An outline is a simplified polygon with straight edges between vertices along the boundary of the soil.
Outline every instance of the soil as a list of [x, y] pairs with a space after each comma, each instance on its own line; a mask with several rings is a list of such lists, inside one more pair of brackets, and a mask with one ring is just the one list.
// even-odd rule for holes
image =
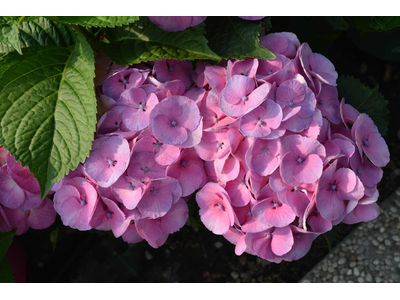
[[[203, 228], [196, 229], [186, 226], [180, 231], [170, 236], [165, 245], [158, 249], [153, 249], [145, 242], [129, 246], [121, 239], [115, 239], [111, 234], [96, 231], [82, 232], [63, 227], [59, 219], [52, 227], [40, 231], [30, 230], [25, 234], [16, 238], [28, 254], [29, 279], [33, 282], [297, 282], [321, 260], [329, 251], [327, 240], [321, 235], [315, 240], [309, 253], [298, 261], [287, 263], [275, 264], [245, 253], [239, 257], [234, 254], [234, 246], [220, 236], [215, 235]], [[388, 144], [391, 155], [391, 161], [384, 169], [384, 176], [378, 187], [380, 192], [380, 203], [400, 185], [400, 136], [398, 115], [400, 111], [400, 63], [384, 62], [358, 49], [347, 37], [345, 33], [334, 42], [326, 56], [331, 60], [339, 74], [351, 74], [370, 87], [380, 86], [380, 91], [389, 102], [390, 120], [388, 133], [385, 138]], [[335, 227], [335, 232], [328, 235], [328, 239], [333, 239], [333, 247], [356, 226], [342, 224]], [[59, 228], [55, 251], [49, 237], [55, 228]]]

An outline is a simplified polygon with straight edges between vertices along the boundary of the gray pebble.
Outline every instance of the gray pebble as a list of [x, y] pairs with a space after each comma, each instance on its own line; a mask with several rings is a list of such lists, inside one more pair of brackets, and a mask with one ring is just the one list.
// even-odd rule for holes
[[355, 276], [359, 276], [360, 274], [360, 272], [358, 268], [356, 266], [353, 270], [353, 272]]
[[377, 283], [381, 283], [382, 281], [383, 280], [379, 277], [375, 277], [376, 284]]
[[305, 283], [310, 283], [310, 280], [306, 279], [302, 282]]
[[348, 269], [346, 275], [350, 276], [351, 274], [352, 276], [352, 270], [350, 269]]
[[338, 264], [341, 265], [345, 264], [346, 260], [347, 259], [343, 257], [339, 259]]
[[145, 256], [147, 260], [152, 260], [153, 259], [153, 255], [148, 251], [146, 249], [145, 254]]
[[339, 278], [337, 275], [333, 276], [332, 282], [333, 281], [334, 283], [338, 282]]
[[364, 278], [360, 277], [357, 278], [359, 279], [357, 279], [359, 283], [363, 283], [364, 282]]
[[372, 240], [372, 244], [375, 246], [378, 246], [379, 244], [380, 243], [376, 240]]
[[385, 232], [386, 228], [385, 227], [381, 227], [379, 231], [382, 233]]
[[392, 236], [393, 240], [397, 242], [399, 242], [400, 241], [400, 237], [396, 235]]
[[368, 282], [372, 282], [373, 279], [371, 275], [369, 274], [366, 275], [366, 279]]
[[214, 243], [214, 246], [218, 249], [220, 249], [223, 245], [223, 243], [219, 241], [218, 241]]
[[233, 279], [237, 279], [239, 276], [239, 275], [236, 271], [232, 271], [230, 274]]
[[397, 209], [394, 207], [390, 207], [390, 211], [393, 213], [397, 213]]
[[382, 236], [378, 236], [377, 239], [379, 242], [383, 242], [383, 240], [384, 240]]
[[391, 245], [391, 241], [389, 240], [385, 240], [384, 243], [386, 246], [390, 246]]
[[357, 265], [357, 263], [353, 261], [351, 262], [350, 263], [350, 267], [353, 268]]
[[377, 259], [376, 258], [373, 262], [373, 264], [378, 265], [379, 265], [379, 260]]
[[397, 257], [394, 257], [394, 261], [396, 262], [400, 262], [400, 257], [399, 256], [395, 256]]

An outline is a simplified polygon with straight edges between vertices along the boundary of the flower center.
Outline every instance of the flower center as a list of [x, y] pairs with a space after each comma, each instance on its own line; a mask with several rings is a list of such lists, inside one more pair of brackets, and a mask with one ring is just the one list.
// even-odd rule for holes
[[218, 207], [221, 211], [224, 207], [222, 206], [224, 205], [219, 204]]
[[121, 126], [122, 125], [116, 122], [115, 125], [116, 128], [119, 129], [120, 129]]
[[140, 104], [139, 107], [139, 109], [143, 110], [144, 109], [144, 105], [142, 104]]
[[182, 160], [181, 163], [182, 166], [185, 166], [186, 165], [186, 161], [184, 160]]
[[146, 166], [143, 170], [145, 174], [146, 173], [149, 172], [149, 168], [147, 167]]
[[275, 202], [274, 201], [273, 205], [275, 208], [278, 207], [279, 204]]
[[151, 192], [154, 194], [157, 194], [159, 192], [155, 189], [154, 188]]
[[123, 84], [127, 85], [126, 84], [129, 82], [125, 79], [123, 79]]
[[116, 166], [114, 165], [118, 162], [117, 161], [109, 159], [108, 162], [109, 165], [112, 166]]
[[368, 143], [368, 140], [364, 140], [363, 143], [365, 146], [368, 145], [369, 141]]
[[173, 67], [169, 67], [169, 71], [172, 72], [174, 70]]
[[332, 190], [337, 190], [337, 188], [336, 184], [332, 184], [331, 187]]
[[161, 146], [161, 144], [157, 142], [155, 145], [156, 148], [160, 148]]
[[318, 102], [321, 106], [324, 102], [323, 100], [319, 100]]
[[112, 213], [113, 212], [108, 211], [106, 215], [107, 217], [111, 217]]
[[248, 99], [248, 97], [247, 96], [243, 96], [242, 99], [243, 101], [247, 101]]
[[357, 172], [359, 174], [362, 172], [361, 169], [358, 169]]
[[272, 73], [272, 71], [270, 71], [269, 70], [268, 75], [271, 75]]
[[262, 125], [262, 121], [260, 119], [257, 123], [258, 125]]
[[252, 214], [251, 211], [248, 211], [247, 214], [249, 216], [253, 215]]
[[106, 69], [108, 71], [112, 68], [109, 66], [107, 66]]
[[315, 70], [311, 70], [311, 72], [316, 73]]
[[299, 164], [300, 163], [303, 161], [302, 158], [299, 157], [297, 160]]
[[290, 101], [288, 105], [291, 107], [293, 107], [294, 103], [295, 102]]
[[271, 234], [269, 232], [266, 237], [269, 238], [271, 238]]
[[300, 238], [301, 236], [301, 234], [299, 232], [297, 235], [296, 233], [296, 238]]
[[216, 116], [214, 119], [215, 124], [218, 120], [218, 118]]
[[81, 205], [86, 205], [88, 203], [84, 200], [81, 200], [80, 204], [81, 202]]
[[177, 124], [175, 120], [172, 120], [171, 123], [171, 125], [175, 127]]
[[260, 150], [264, 153], [267, 151], [267, 148], [265, 147]]
[[221, 144], [219, 143], [217, 143], [216, 147], [219, 148], [221, 147]]

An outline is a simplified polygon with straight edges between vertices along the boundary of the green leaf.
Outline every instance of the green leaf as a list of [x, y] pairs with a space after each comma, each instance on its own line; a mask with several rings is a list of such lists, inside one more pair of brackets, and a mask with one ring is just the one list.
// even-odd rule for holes
[[0, 44], [2, 44], [5, 46], [11, 47], [17, 50], [19, 54], [22, 54], [21, 47], [19, 39], [18, 22], [18, 20], [12, 17], [0, 17]]
[[0, 261], [0, 283], [13, 283], [15, 282], [14, 278], [14, 274], [12, 269], [6, 258], [5, 258], [1, 260]]
[[[67, 47], [74, 44], [74, 32], [69, 26], [40, 17], [26, 17], [19, 25], [19, 39], [21, 48], [36, 46], [56, 46]], [[8, 46], [4, 43], [0, 43], [0, 53], [6, 53], [13, 50], [12, 46]]]
[[57, 227], [51, 231], [50, 236], [50, 240], [52, 244], [52, 250], [55, 251], [58, 239], [59, 227]]
[[94, 55], [90, 46], [82, 36], [75, 34], [76, 43], [74, 48], [50, 47], [31, 47], [24, 49], [24, 55], [20, 56], [13, 52], [4, 57], [0, 66], [0, 142], [24, 166], [29, 166], [30, 170], [37, 179], [41, 188], [41, 197], [44, 198], [55, 182], [59, 181], [71, 169], [75, 169], [79, 163], [84, 161], [89, 154], [94, 136], [96, 120], [96, 101], [93, 82], [94, 74]]
[[380, 32], [390, 30], [396, 27], [400, 26], [400, 16], [357, 16], [355, 17], [343, 17], [352, 27], [354, 27], [363, 33], [374, 32]]
[[16, 231], [17, 230], [12, 230], [14, 231], [4, 232], [0, 232], [0, 260], [2, 260], [4, 258], [7, 251], [11, 244]]
[[382, 136], [386, 135], [389, 117], [389, 112], [386, 108], [388, 102], [379, 91], [379, 85], [372, 89], [364, 85], [357, 79], [351, 76], [347, 76], [341, 75], [337, 81], [338, 87], [339, 99], [345, 98], [345, 102], [351, 105], [361, 113], [366, 113], [372, 118]]
[[208, 17], [206, 21], [209, 44], [212, 50], [223, 58], [226, 59], [230, 58], [242, 60], [246, 57], [250, 57], [262, 59], [274, 59], [276, 58], [274, 54], [260, 44], [259, 35], [260, 22], [249, 21], [241, 19], [237, 17]]
[[100, 43], [99, 45], [109, 58], [119, 65], [127, 65], [146, 61], [166, 59], [193, 60], [198, 59], [218, 61], [222, 59], [217, 55], [208, 47], [206, 38], [204, 36], [205, 31], [203, 23], [197, 26], [188, 28], [186, 30], [178, 32], [167, 32], [160, 29], [146, 17], [141, 17], [140, 20], [127, 26], [104, 29], [109, 43]]
[[133, 23], [139, 20], [139, 16], [60, 16], [53, 19], [63, 23], [70, 24], [85, 26], [94, 27], [112, 27], [126, 25], [130, 23]]
[[344, 17], [336, 16], [326, 16], [325, 18], [328, 23], [336, 30], [338, 30], [343, 31], [348, 29], [349, 28], [349, 24], [342, 18]]

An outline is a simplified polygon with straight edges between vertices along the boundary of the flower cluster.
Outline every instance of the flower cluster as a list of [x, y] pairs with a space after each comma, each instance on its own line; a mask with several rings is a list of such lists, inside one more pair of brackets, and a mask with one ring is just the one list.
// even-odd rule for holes
[[28, 167], [23, 168], [20, 162], [16, 162], [12, 155], [0, 145], [0, 232], [6, 232], [16, 228], [16, 234], [19, 235], [25, 232], [30, 228], [37, 229], [43, 229], [48, 227], [55, 222], [56, 214], [52, 202], [47, 196], [42, 202], [40, 195], [40, 188], [37, 181], [30, 172]]
[[206, 227], [214, 233], [223, 236], [236, 246], [234, 251], [238, 255], [247, 252], [276, 263], [297, 260], [308, 252], [314, 239], [340, 222], [350, 224], [372, 220], [379, 214], [377, 185], [382, 177], [382, 169], [389, 161], [388, 147], [370, 118], [339, 99], [336, 86], [337, 73], [331, 62], [321, 54], [313, 53], [307, 43], [301, 44], [294, 34], [284, 32], [269, 34], [261, 39], [261, 44], [276, 54], [276, 60], [262, 60], [247, 58], [243, 61], [228, 61], [226, 66], [205, 67], [204, 76], [208, 94], [200, 106], [204, 121], [203, 139], [194, 148], [196, 152], [205, 162], [208, 182], [196, 195], [202, 221]]
[[[101, 54], [96, 59], [96, 83], [99, 118], [95, 139], [88, 159], [52, 188], [54, 210], [49, 199], [40, 202], [39, 186], [28, 170], [17, 163], [4, 150], [0, 150], [0, 231], [17, 227], [20, 233], [29, 227], [42, 228], [51, 225], [57, 211], [64, 225], [81, 230], [110, 230], [130, 244], [145, 240], [155, 249], [164, 244], [169, 235], [179, 230], [187, 222], [189, 196], [199, 190], [196, 196], [201, 220], [210, 231], [225, 238], [236, 245], [235, 254], [246, 252], [274, 262], [298, 260], [308, 252], [314, 239], [340, 222], [351, 224], [372, 220], [379, 214], [377, 185], [382, 177], [382, 169], [390, 161], [388, 148], [372, 120], [338, 98], [336, 85], [337, 73], [331, 62], [321, 54], [313, 53], [307, 43], [301, 44], [294, 33], [270, 33], [259, 41], [277, 56], [274, 60], [246, 58], [242, 61], [227, 60], [214, 66], [198, 61], [194, 70], [190, 61], [164, 60], [123, 67], [116, 65]], [[191, 26], [200, 20], [184, 20]]]

